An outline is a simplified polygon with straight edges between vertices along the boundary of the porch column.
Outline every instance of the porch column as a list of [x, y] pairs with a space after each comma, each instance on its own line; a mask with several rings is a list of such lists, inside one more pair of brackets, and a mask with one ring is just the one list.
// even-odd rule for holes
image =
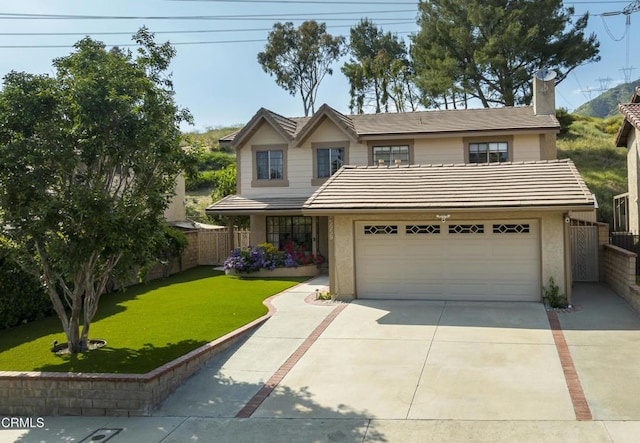
[[235, 216], [227, 216], [228, 236], [228, 242], [229, 252], [233, 251], [235, 248]]

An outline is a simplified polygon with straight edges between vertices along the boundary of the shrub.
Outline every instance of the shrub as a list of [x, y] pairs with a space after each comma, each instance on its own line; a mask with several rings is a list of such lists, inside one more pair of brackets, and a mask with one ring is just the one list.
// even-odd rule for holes
[[318, 256], [304, 252], [302, 247], [293, 246], [293, 242], [288, 243], [283, 251], [279, 251], [271, 243], [264, 243], [254, 247], [250, 246], [244, 249], [237, 248], [233, 250], [231, 254], [224, 262], [224, 267], [227, 271], [232, 269], [237, 271], [246, 273], [255, 272], [261, 269], [266, 269], [273, 270], [279, 267], [297, 267], [301, 265], [318, 264], [324, 262], [322, 256]]
[[0, 240], [0, 330], [9, 328], [54, 314], [52, 305], [46, 293], [36, 277], [23, 270], [15, 261], [17, 252], [11, 245]]
[[552, 308], [567, 308], [568, 304], [567, 299], [565, 294], [561, 294], [558, 286], [554, 281], [553, 277], [549, 277], [549, 284], [543, 288], [544, 295], [543, 296], [544, 301]]

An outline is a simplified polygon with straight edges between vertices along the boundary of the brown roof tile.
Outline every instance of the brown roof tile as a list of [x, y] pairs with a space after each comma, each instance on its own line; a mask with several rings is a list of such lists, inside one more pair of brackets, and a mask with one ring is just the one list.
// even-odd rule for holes
[[[557, 130], [560, 126], [554, 115], [535, 115], [531, 106], [453, 110], [435, 110], [399, 113], [388, 113], [353, 115], [344, 115], [325, 104], [311, 117], [295, 117], [287, 118], [262, 108], [245, 127], [252, 127], [261, 119], [267, 120], [289, 139], [305, 137], [310, 128], [306, 125], [316, 125], [320, 117], [326, 115], [334, 119], [348, 134], [358, 137], [429, 133], [433, 134], [460, 133], [476, 131], [526, 130], [532, 129]], [[248, 137], [253, 132], [244, 128], [235, 136], [234, 143], [240, 143], [244, 137]]]
[[344, 167], [335, 174], [305, 202], [303, 214], [370, 211], [419, 211], [443, 209], [504, 209], [558, 207], [576, 209], [593, 209], [595, 200], [571, 160], [546, 161], [479, 165], [475, 164], [448, 165]]
[[362, 136], [384, 134], [423, 133], [436, 133], [482, 131], [517, 129], [557, 129], [559, 124], [556, 118], [550, 115], [534, 115], [532, 107], [506, 107], [504, 108], [492, 108], [457, 110], [438, 110], [404, 113], [396, 113], [357, 115], [352, 116], [357, 133]]
[[619, 109], [625, 119], [616, 136], [616, 147], [626, 147], [629, 132], [634, 128], [640, 131], [640, 103], [631, 103], [627, 104], [620, 104]]
[[226, 197], [206, 208], [206, 213], [217, 214], [241, 215], [249, 212], [253, 213], [266, 212], [285, 212], [294, 210], [299, 211], [308, 197], [307, 196], [299, 197], [282, 197], [278, 198], [270, 197], [266, 198], [256, 197], [244, 197], [236, 195], [231, 195]]

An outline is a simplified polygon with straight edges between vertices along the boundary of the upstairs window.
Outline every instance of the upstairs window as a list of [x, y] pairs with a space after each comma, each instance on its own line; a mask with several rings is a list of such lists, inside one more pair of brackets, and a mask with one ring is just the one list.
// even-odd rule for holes
[[316, 150], [317, 160], [316, 162], [317, 168], [316, 178], [327, 178], [333, 175], [344, 163], [344, 156], [345, 150], [341, 147], [339, 148], [319, 148]]
[[373, 165], [378, 165], [381, 159], [385, 165], [395, 165], [397, 159], [401, 162], [399, 163], [407, 166], [410, 162], [410, 154], [408, 145], [397, 145], [393, 146], [372, 146]]
[[469, 163], [500, 163], [509, 161], [508, 148], [508, 143], [505, 141], [495, 141], [497, 142], [475, 143], [469, 143]]
[[284, 171], [283, 150], [272, 150], [268, 151], [256, 151], [256, 167], [257, 174], [256, 178], [259, 180], [283, 180], [284, 176]]

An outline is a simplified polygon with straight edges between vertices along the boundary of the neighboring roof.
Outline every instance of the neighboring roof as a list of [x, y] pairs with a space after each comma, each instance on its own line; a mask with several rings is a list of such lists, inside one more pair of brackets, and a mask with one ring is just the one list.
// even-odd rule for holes
[[281, 197], [277, 198], [271, 197], [244, 197], [236, 195], [231, 195], [226, 197], [206, 208], [205, 212], [213, 214], [240, 215], [245, 215], [248, 213], [264, 213], [300, 211], [308, 196], [298, 197]]
[[620, 104], [619, 106], [619, 110], [622, 114], [624, 118], [624, 121], [621, 127], [620, 127], [616, 136], [616, 147], [626, 147], [629, 133], [633, 128], [640, 131], [640, 99], [638, 103]]
[[525, 208], [574, 210], [594, 209], [594, 198], [572, 162], [566, 159], [561, 160], [509, 163], [403, 166], [365, 166], [361, 167], [344, 166], [307, 200], [303, 207], [303, 214], [329, 214], [333, 213], [397, 211], [410, 212], [433, 210], [471, 210], [490, 209], [501, 210]]
[[557, 130], [561, 127], [554, 115], [535, 115], [532, 106], [451, 110], [436, 110], [400, 113], [389, 113], [344, 115], [324, 103], [312, 117], [300, 117], [286, 118], [262, 108], [258, 112], [243, 129], [236, 134], [229, 135], [223, 140], [232, 141], [235, 146], [244, 143], [253, 133], [262, 122], [266, 121], [289, 142], [298, 143], [306, 138], [324, 118], [328, 118], [352, 138], [374, 138], [389, 135], [445, 134], [456, 133], [516, 130]]

